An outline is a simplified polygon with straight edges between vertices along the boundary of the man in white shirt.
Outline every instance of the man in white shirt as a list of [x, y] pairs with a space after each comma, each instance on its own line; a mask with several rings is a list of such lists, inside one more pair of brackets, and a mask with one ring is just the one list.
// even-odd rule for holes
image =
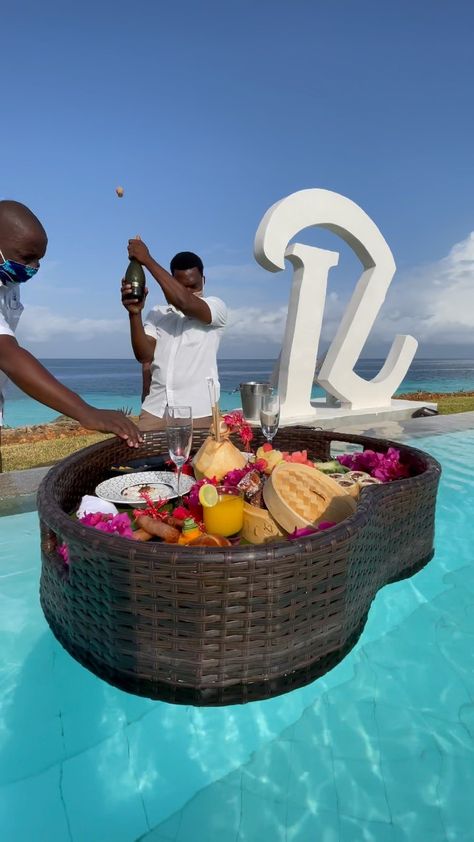
[[132, 346], [136, 359], [143, 364], [151, 363], [151, 385], [149, 393], [144, 400], [138, 426], [143, 431], [164, 429], [166, 406], [191, 406], [195, 428], [210, 426], [212, 419], [207, 377], [213, 377], [219, 397], [217, 351], [227, 320], [227, 307], [218, 297], [203, 297], [204, 278], [202, 260], [193, 252], [180, 252], [171, 261], [169, 273], [154, 260], [144, 242], [138, 238], [129, 241], [129, 257], [138, 260], [152, 275], [163, 291], [167, 305], [153, 307], [142, 324], [142, 312], [148, 289], [142, 301], [123, 299], [132, 292], [132, 287], [122, 280], [122, 303], [129, 313]]
[[0, 204], [0, 431], [3, 418], [3, 390], [9, 378], [30, 396], [42, 403], [78, 421], [86, 428], [113, 433], [126, 440], [129, 445], [137, 446], [142, 438], [134, 424], [123, 413], [110, 410], [99, 410], [87, 404], [76, 394], [57, 381], [40, 363], [36, 358], [18, 344], [14, 334], [23, 309], [20, 299], [20, 286], [36, 274], [47, 247], [47, 235], [41, 223], [31, 210], [21, 203], [4, 199]]

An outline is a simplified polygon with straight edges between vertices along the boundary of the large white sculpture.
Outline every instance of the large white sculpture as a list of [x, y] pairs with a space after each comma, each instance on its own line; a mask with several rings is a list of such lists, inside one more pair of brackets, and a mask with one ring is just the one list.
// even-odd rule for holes
[[392, 407], [391, 399], [406, 374], [416, 352], [418, 342], [411, 336], [396, 336], [381, 372], [369, 382], [356, 374], [354, 368], [384, 300], [395, 271], [395, 264], [391, 251], [378, 228], [362, 209], [346, 197], [324, 189], [307, 189], [295, 193], [279, 201], [268, 210], [258, 228], [255, 240], [255, 258], [262, 266], [273, 273], [285, 269], [285, 257], [294, 265], [294, 271], [285, 332], [279, 366], [278, 383], [282, 404], [281, 421], [297, 418], [317, 417], [318, 413], [310, 401], [320, 337], [329, 270], [338, 263], [339, 253], [296, 243], [287, 245], [298, 232], [308, 227], [319, 226], [338, 234], [353, 250], [362, 262], [364, 269], [319, 372], [318, 381], [325, 391], [340, 401], [341, 407], [350, 410], [381, 410]]

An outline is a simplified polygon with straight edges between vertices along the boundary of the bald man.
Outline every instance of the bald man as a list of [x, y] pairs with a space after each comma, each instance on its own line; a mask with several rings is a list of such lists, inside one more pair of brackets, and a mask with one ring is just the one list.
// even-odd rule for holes
[[54, 378], [39, 362], [36, 358], [18, 344], [14, 335], [23, 307], [20, 302], [20, 285], [29, 280], [36, 274], [47, 247], [47, 235], [41, 223], [29, 208], [15, 201], [5, 200], [0, 202], [0, 429], [3, 418], [3, 391], [8, 378], [29, 396], [57, 411], [76, 420], [87, 429], [113, 433], [125, 440], [131, 446], [138, 446], [141, 436], [134, 424], [121, 412], [97, 409], [84, 402], [77, 394], [71, 391]]

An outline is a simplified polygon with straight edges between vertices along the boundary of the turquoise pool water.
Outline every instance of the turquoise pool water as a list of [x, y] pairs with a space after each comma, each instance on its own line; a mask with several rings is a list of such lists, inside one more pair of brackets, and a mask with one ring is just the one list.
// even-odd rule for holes
[[127, 695], [99, 681], [65, 653], [50, 634], [38, 603], [39, 551], [36, 513], [30, 512], [0, 518], [0, 839], [8, 842], [306, 842], [473, 842], [472, 792], [474, 783], [474, 524], [471, 510], [474, 491], [474, 431], [415, 440], [443, 463], [444, 472], [439, 497], [436, 558], [414, 578], [382, 589], [373, 603], [365, 631], [353, 652], [327, 676], [300, 690], [267, 702], [219, 709], [180, 708]]

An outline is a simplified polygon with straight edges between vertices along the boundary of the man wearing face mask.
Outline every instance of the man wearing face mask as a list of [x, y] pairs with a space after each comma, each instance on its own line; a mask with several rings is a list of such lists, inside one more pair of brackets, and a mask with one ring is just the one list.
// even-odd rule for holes
[[20, 301], [20, 285], [31, 279], [39, 269], [39, 262], [45, 254], [47, 246], [47, 235], [41, 223], [28, 207], [16, 201], [4, 200], [0, 202], [0, 430], [3, 416], [3, 391], [9, 378], [28, 395], [51, 408], [76, 420], [87, 429], [113, 433], [125, 440], [131, 446], [138, 446], [141, 436], [134, 424], [121, 412], [97, 409], [87, 404], [76, 394], [61, 384], [40, 363], [36, 358], [18, 344], [14, 335], [23, 307]]
[[212, 419], [209, 393], [206, 378], [213, 377], [218, 391], [217, 351], [227, 320], [227, 309], [223, 301], [216, 297], [203, 297], [204, 279], [202, 260], [193, 252], [181, 252], [172, 259], [170, 266], [171, 274], [155, 261], [144, 242], [138, 238], [129, 241], [129, 257], [135, 259], [149, 271], [163, 291], [167, 305], [154, 307], [148, 314], [143, 325], [142, 316], [147, 290], [142, 301], [123, 299], [132, 292], [132, 287], [122, 280], [122, 302], [129, 314], [132, 346], [136, 359], [144, 365], [151, 364], [151, 384], [149, 393], [143, 401], [138, 427], [144, 431], [164, 429], [166, 406], [191, 406], [194, 428], [208, 427]]

